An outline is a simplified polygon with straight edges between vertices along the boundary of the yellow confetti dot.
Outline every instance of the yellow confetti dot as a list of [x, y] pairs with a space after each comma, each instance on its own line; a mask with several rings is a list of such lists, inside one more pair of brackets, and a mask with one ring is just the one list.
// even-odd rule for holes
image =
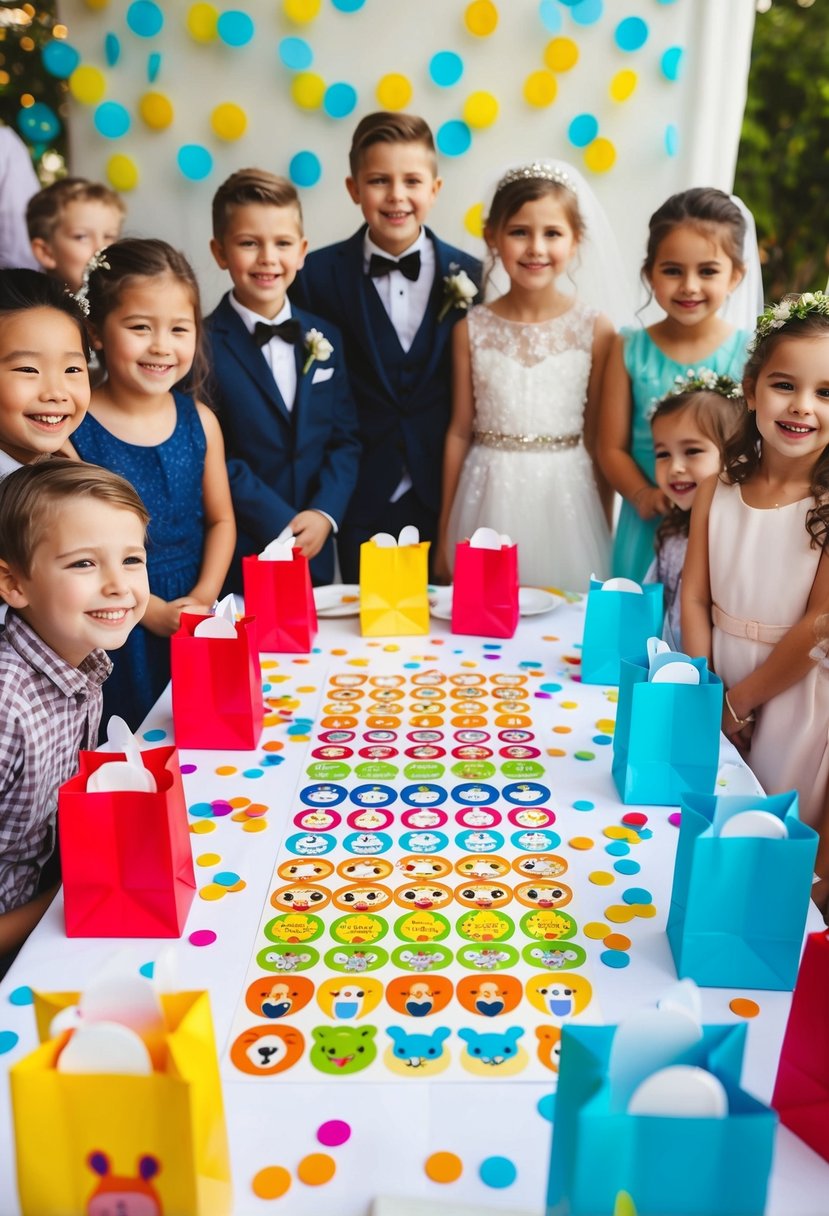
[[266, 727], [273, 727], [282, 724], [283, 720], [275, 712], [270, 714], [266, 714], [263, 719], [263, 725]]
[[287, 19], [297, 24], [308, 24], [318, 16], [321, 5], [321, 0], [283, 0], [283, 12]]
[[199, 821], [190, 825], [189, 830], [192, 834], [206, 834], [215, 830], [216, 826], [215, 822], [211, 820], [199, 820]]
[[199, 890], [199, 894], [202, 899], [208, 901], [215, 901], [221, 899], [226, 893], [226, 888], [216, 883], [209, 883]]
[[312, 686], [304, 685], [305, 686], [298, 687], [295, 691], [299, 694], [310, 694], [316, 692], [316, 687]]
[[276, 1199], [282, 1196], [289, 1190], [292, 1180], [289, 1171], [279, 1166], [269, 1166], [258, 1171], [252, 1180], [251, 1185], [254, 1194], [261, 1199]]
[[474, 661], [468, 660], [463, 660], [460, 665], [466, 668], [478, 668], [478, 663]]
[[463, 1171], [462, 1161], [456, 1154], [449, 1152], [436, 1152], [429, 1156], [424, 1165], [424, 1171], [430, 1180], [437, 1183], [450, 1183], [456, 1181], [461, 1175]]
[[242, 830], [246, 832], [259, 832], [265, 830], [267, 826], [267, 820], [262, 818], [258, 819], [248, 819], [246, 823], [243, 824]]
[[466, 231], [475, 237], [479, 238], [483, 236], [483, 203], [476, 203], [467, 210], [464, 217], [464, 224]]
[[614, 876], [608, 872], [602, 871], [593, 871], [588, 876], [590, 882], [596, 885], [603, 886], [613, 885], [614, 880]]
[[486, 37], [492, 34], [498, 25], [498, 11], [496, 5], [490, 0], [474, 0], [467, 7], [464, 13], [464, 22], [468, 31], [476, 37]]
[[139, 113], [146, 126], [153, 130], [163, 130], [170, 126], [174, 119], [174, 110], [171, 102], [167, 96], [158, 92], [146, 92], [139, 101]]
[[225, 765], [217, 767], [215, 771], [217, 775], [224, 776], [234, 775], [238, 771], [235, 766]]
[[231, 893], [239, 892], [244, 890], [247, 884], [244, 880], [239, 880], [238, 882], [226, 888], [226, 892]]
[[237, 811], [232, 813], [230, 817], [232, 822], [239, 822], [244, 823], [248, 821], [248, 817], [246, 811]]
[[594, 841], [590, 838], [577, 836], [570, 839], [569, 842], [570, 847], [583, 851], [589, 850], [594, 847]]
[[632, 904], [630, 906], [633, 912], [634, 916], [645, 919], [650, 919], [656, 916], [656, 907], [652, 904]]
[[578, 46], [572, 39], [565, 37], [557, 37], [550, 41], [544, 51], [544, 62], [551, 71], [562, 72], [568, 71], [578, 62], [579, 54]]
[[376, 91], [377, 100], [383, 108], [394, 111], [405, 109], [412, 97], [413, 91], [412, 85], [408, 77], [397, 73], [390, 73], [383, 76], [378, 83]]
[[583, 158], [586, 167], [595, 173], [603, 173], [611, 169], [616, 160], [616, 149], [612, 142], [603, 137], [598, 137], [585, 149]]
[[471, 128], [484, 129], [494, 124], [497, 119], [499, 111], [499, 104], [497, 99], [493, 94], [479, 90], [469, 95], [464, 104], [462, 113], [464, 119]]
[[607, 734], [612, 734], [615, 730], [615, 722], [613, 719], [605, 718], [600, 718], [595, 724], [597, 729], [601, 732]]
[[572, 727], [559, 725], [552, 728], [554, 733], [561, 734], [567, 734], [572, 733]]
[[600, 922], [590, 922], [584, 926], [583, 931], [585, 936], [593, 940], [603, 940], [608, 932], [608, 926]]
[[630, 828], [620, 825], [612, 825], [602, 830], [605, 837], [614, 840], [624, 841], [630, 843], [640, 843], [640, 838], [637, 832]]
[[635, 914], [632, 906], [626, 905], [614, 905], [605, 909], [605, 915], [607, 919], [614, 923], [626, 923], [633, 919]]
[[578, 703], [573, 701], [560, 701], [560, 707], [569, 710], [578, 708]]
[[205, 853], [200, 855], [196, 858], [196, 862], [199, 866], [206, 867], [212, 866], [218, 864], [221, 860], [221, 855], [214, 853]]
[[554, 635], [544, 635], [542, 640], [546, 642], [556, 642], [560, 640], [558, 636]]
[[566, 750], [562, 749], [555, 748], [546, 749], [548, 756], [555, 757], [563, 757], [567, 755]]
[[335, 1160], [327, 1154], [319, 1153], [314, 1153], [308, 1155], [301, 1160], [296, 1168], [297, 1176], [305, 1185], [312, 1186], [322, 1185], [328, 1182], [334, 1177], [336, 1170]]
[[399, 644], [390, 643], [383, 646], [384, 652], [390, 652], [394, 653], [398, 652], [400, 648]]
[[348, 653], [344, 648], [332, 648], [331, 654], [335, 656], [342, 656]]
[[240, 138], [246, 131], [248, 120], [245, 111], [235, 103], [227, 102], [218, 105], [212, 110], [210, 118], [211, 128], [217, 137], [227, 142], [232, 142]]
[[[358, 667], [366, 667], [370, 664], [368, 658], [353, 658], [348, 660], [348, 665]], [[373, 645], [380, 645], [376, 643]]]
[[106, 171], [108, 179], [114, 188], [120, 192], [129, 192], [137, 186], [139, 179], [139, 171], [133, 159], [126, 155], [118, 153], [108, 159]]
[[529, 74], [524, 82], [523, 95], [528, 104], [537, 108], [543, 108], [549, 106], [556, 98], [558, 87], [556, 77], [548, 71], [540, 70]]
[[293, 80], [291, 86], [291, 94], [294, 101], [300, 108], [311, 110], [317, 109], [321, 106], [326, 90], [325, 80], [316, 73], [308, 72], [300, 72]]
[[629, 950], [631, 946], [631, 939], [622, 934], [616, 933], [609, 933], [603, 940], [603, 944], [609, 949], [613, 949], [623, 951]]
[[605, 693], [606, 698], [609, 702], [614, 704], [618, 702], [618, 689], [613, 689], [609, 690]]
[[187, 15], [186, 24], [188, 32], [193, 40], [200, 43], [208, 43], [214, 40], [217, 35], [218, 10], [211, 4], [207, 3], [194, 3], [190, 8]]
[[609, 95], [613, 101], [622, 102], [626, 100], [632, 95], [636, 88], [638, 80], [637, 73], [629, 69], [625, 69], [616, 73], [610, 82]]

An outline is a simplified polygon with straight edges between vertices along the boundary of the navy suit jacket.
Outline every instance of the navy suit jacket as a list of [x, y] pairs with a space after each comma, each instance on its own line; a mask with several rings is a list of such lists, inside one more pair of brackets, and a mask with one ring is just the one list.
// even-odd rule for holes
[[440, 505], [444, 440], [451, 411], [452, 382], [450, 334], [455, 323], [466, 314], [455, 307], [438, 323], [447, 275], [462, 268], [480, 286], [481, 262], [440, 240], [427, 228], [426, 235], [434, 244], [436, 258], [434, 286], [421, 328], [407, 357], [363, 267], [364, 226], [349, 239], [310, 254], [291, 289], [291, 298], [335, 322], [343, 334], [349, 376], [359, 417], [362, 454], [358, 484], [348, 514], [355, 524], [381, 525], [383, 513], [406, 468], [418, 499], [437, 516]]
[[[302, 343], [296, 346], [297, 388], [292, 410], [287, 409], [262, 351], [225, 295], [206, 323], [212, 367], [212, 393], [225, 440], [229, 477], [239, 536], [231, 582], [240, 586], [238, 562], [242, 555], [259, 552], [300, 510], [319, 509], [332, 517], [340, 526], [356, 483], [360, 448], [357, 436], [357, 418], [346, 372], [341, 336], [332, 325], [300, 309], [291, 310], [306, 332], [312, 328], [320, 329], [335, 349], [327, 361], [313, 363], [306, 374], [302, 373], [307, 354]], [[330, 582], [334, 576], [334, 548], [331, 536], [310, 566], [315, 583]]]

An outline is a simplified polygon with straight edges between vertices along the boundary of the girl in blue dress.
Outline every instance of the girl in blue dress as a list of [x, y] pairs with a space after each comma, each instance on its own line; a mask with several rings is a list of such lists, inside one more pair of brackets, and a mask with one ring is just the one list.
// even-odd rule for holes
[[198, 285], [190, 265], [181, 254], [160, 240], [122, 240], [108, 247], [91, 260], [84, 283], [93, 342], [106, 368], [106, 380], [94, 392], [87, 417], [72, 438], [79, 458], [118, 472], [135, 486], [150, 512], [147, 549], [151, 598], [141, 626], [135, 628], [125, 648], [112, 654], [114, 669], [105, 686], [104, 719], [119, 713], [135, 731], [170, 679], [169, 637], [178, 628], [181, 611], [208, 612], [223, 586], [235, 543], [235, 528], [221, 432], [215, 417], [205, 405], [175, 387], [187, 377], [197, 386], [202, 382], [205, 365]]
[[605, 372], [599, 428], [598, 457], [607, 480], [623, 498], [612, 555], [612, 574], [641, 581], [653, 560], [656, 529], [671, 504], [655, 482], [654, 451], [649, 419], [655, 404], [670, 392], [677, 380], [704, 368], [740, 382], [751, 332], [732, 326], [719, 314], [728, 297], [743, 279], [746, 222], [737, 204], [724, 192], [711, 188], [695, 188], [670, 197], [650, 218], [647, 250], [642, 274], [665, 317], [647, 328], [623, 329], [612, 347]]

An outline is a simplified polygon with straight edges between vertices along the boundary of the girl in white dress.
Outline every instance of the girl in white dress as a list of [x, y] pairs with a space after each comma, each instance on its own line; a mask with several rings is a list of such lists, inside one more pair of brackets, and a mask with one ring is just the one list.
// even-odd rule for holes
[[588, 238], [572, 169], [561, 165], [538, 162], [508, 171], [496, 186], [484, 233], [493, 260], [498, 257], [509, 280], [508, 290], [491, 303], [474, 307], [453, 331], [453, 410], [444, 451], [443, 497], [436, 576], [449, 577], [457, 541], [469, 537], [481, 524], [507, 534], [517, 543], [520, 583], [585, 591], [592, 573], [604, 578], [609, 564], [608, 499], [593, 456], [601, 378], [613, 330], [610, 320], [560, 288], [559, 281]]

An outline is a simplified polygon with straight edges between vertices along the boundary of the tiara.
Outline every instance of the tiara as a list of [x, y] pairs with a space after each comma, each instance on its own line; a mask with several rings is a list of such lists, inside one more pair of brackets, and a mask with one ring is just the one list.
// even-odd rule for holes
[[775, 305], [769, 305], [758, 318], [754, 337], [749, 348], [753, 354], [761, 340], [793, 320], [802, 320], [812, 314], [821, 315], [829, 317], [829, 296], [820, 291], [788, 296]]
[[691, 368], [684, 374], [680, 373], [675, 378], [673, 386], [665, 395], [664, 399], [668, 399], [681, 394], [697, 391], [708, 391], [713, 392], [729, 400], [741, 399], [743, 395], [742, 383], [727, 375], [718, 373], [707, 367], [696, 369]]
[[88, 317], [90, 312], [90, 307], [88, 298], [89, 278], [93, 271], [100, 269], [110, 270], [111, 266], [106, 259], [105, 250], [97, 250], [90, 258], [84, 268], [81, 287], [75, 294], [67, 290], [67, 294], [74, 298], [84, 315]]
[[537, 161], [510, 170], [497, 182], [496, 193], [506, 186], [518, 181], [526, 181], [535, 179], [548, 180], [564, 187], [572, 193], [576, 193], [575, 186], [572, 180], [565, 171], [557, 167]]

